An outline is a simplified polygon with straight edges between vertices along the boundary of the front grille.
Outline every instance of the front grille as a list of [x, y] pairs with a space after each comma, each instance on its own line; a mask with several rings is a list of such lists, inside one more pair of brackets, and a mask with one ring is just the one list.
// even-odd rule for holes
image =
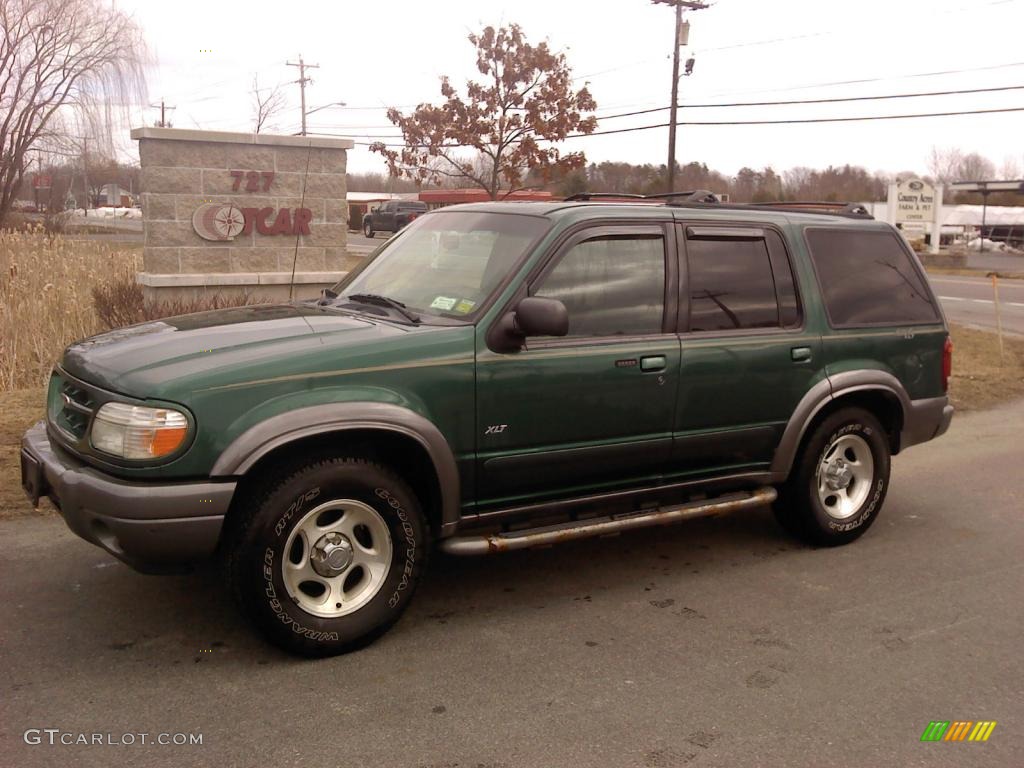
[[48, 416], [51, 423], [74, 442], [81, 441], [86, 435], [96, 404], [96, 400], [93, 394], [78, 382], [74, 381], [55, 371], [51, 378], [48, 400]]

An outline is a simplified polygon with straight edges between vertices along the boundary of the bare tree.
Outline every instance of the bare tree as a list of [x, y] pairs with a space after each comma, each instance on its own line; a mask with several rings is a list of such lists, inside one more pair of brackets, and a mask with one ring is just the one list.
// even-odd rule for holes
[[936, 183], [947, 184], [957, 180], [958, 168], [963, 159], [963, 153], [957, 148], [941, 148], [933, 145], [928, 160], [928, 167]]
[[271, 88], [259, 88], [258, 76], [254, 75], [252, 93], [255, 110], [254, 123], [254, 133], [260, 133], [263, 128], [272, 128], [267, 122], [286, 108], [286, 96], [279, 84]]
[[956, 168], [957, 180], [974, 181], [993, 179], [995, 175], [995, 169], [993, 163], [978, 153], [969, 153], [961, 158]]
[[1016, 157], [1010, 155], [1006, 155], [1000, 168], [1001, 178], [1005, 180], [1016, 180], [1021, 178], [1021, 167]]
[[145, 101], [144, 65], [146, 53], [140, 30], [131, 18], [102, 0], [0, 0], [0, 181], [0, 224], [11, 209], [15, 192], [23, 180], [27, 166], [27, 153], [42, 142], [63, 138], [71, 125], [90, 137], [96, 147], [113, 147], [114, 111], [120, 108], [126, 116], [130, 105]]

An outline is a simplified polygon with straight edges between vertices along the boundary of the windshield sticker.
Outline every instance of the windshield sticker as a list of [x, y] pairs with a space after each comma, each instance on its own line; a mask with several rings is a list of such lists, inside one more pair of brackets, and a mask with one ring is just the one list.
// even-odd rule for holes
[[430, 305], [430, 308], [437, 309], [446, 310], [446, 311], [450, 310], [455, 306], [457, 299], [441, 296], [437, 296]]
[[455, 305], [454, 310], [456, 313], [465, 314], [471, 312], [477, 302], [466, 299], [462, 299]]

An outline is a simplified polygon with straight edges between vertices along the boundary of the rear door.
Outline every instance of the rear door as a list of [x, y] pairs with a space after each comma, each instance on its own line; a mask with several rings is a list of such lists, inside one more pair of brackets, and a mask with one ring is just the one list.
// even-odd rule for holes
[[678, 283], [672, 223], [588, 227], [569, 237], [527, 287], [528, 294], [561, 300], [568, 308], [570, 331], [566, 338], [529, 338], [525, 349], [512, 353], [496, 353], [482, 344], [478, 351], [478, 496], [483, 507], [548, 497], [579, 495], [612, 487], [659, 481], [669, 457], [679, 371], [679, 340], [675, 331]]
[[824, 376], [819, 333], [806, 329], [799, 286], [782, 231], [760, 224], [739, 222], [725, 225], [692, 222], [680, 225], [683, 284], [680, 317], [682, 348], [681, 376], [669, 476], [766, 469], [792, 412], [812, 383]]

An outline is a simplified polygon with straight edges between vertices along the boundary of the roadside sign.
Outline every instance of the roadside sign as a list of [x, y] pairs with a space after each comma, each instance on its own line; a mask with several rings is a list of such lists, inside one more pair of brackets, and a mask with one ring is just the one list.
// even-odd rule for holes
[[909, 179], [898, 182], [895, 223], [918, 222], [925, 223], [934, 221], [934, 213], [935, 191], [933, 186], [919, 179]]

